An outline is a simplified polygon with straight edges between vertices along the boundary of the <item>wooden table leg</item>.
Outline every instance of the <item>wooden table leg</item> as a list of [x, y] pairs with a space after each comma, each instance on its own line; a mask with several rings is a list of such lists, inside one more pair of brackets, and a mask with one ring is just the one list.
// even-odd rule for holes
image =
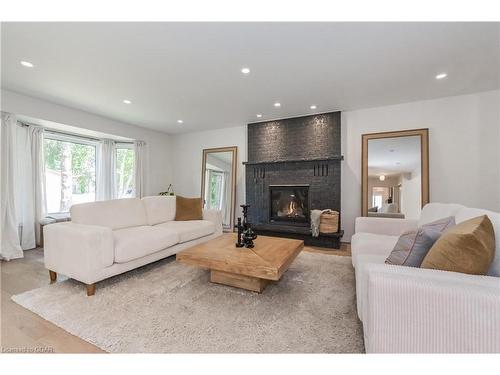
[[210, 280], [211, 282], [240, 288], [261, 293], [267, 284], [268, 280], [255, 277], [248, 276], [226, 272], [223, 271], [211, 270], [211, 275]]

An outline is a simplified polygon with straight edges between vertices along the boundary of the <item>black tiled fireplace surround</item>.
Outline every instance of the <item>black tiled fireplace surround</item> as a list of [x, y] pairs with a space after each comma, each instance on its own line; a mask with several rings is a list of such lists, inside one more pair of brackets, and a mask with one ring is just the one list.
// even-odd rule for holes
[[246, 201], [250, 205], [248, 218], [259, 234], [266, 235], [273, 235], [303, 239], [307, 245], [312, 245], [339, 248], [342, 232], [318, 237], [311, 237], [309, 212], [306, 221], [278, 220], [272, 217], [270, 188], [278, 186], [308, 186], [308, 210], [330, 208], [340, 212], [340, 188], [341, 174], [340, 111], [322, 114], [252, 124], [248, 124], [248, 162], [246, 162]]

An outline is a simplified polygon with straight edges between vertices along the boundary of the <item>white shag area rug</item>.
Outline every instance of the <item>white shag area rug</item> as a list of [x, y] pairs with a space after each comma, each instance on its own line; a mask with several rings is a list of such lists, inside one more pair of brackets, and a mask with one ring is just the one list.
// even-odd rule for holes
[[350, 257], [302, 252], [279, 282], [270, 283], [261, 294], [209, 282], [209, 271], [176, 263], [172, 257], [98, 283], [95, 296], [87, 298], [84, 286], [79, 282], [68, 280], [13, 296], [14, 301], [67, 331], [109, 352], [120, 353], [348, 353], [364, 353], [362, 328], [356, 314], [355, 303], [354, 273]]

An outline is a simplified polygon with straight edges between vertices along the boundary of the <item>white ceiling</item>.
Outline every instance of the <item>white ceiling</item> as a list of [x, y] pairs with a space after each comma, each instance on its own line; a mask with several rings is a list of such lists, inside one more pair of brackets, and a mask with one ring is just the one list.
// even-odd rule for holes
[[377, 139], [372, 139], [368, 141], [368, 172], [369, 176], [377, 176], [384, 175], [389, 176], [404, 173], [410, 173], [420, 169], [421, 159], [421, 151], [420, 136], [410, 136], [406, 137], [385, 138]]
[[[257, 121], [256, 114], [263, 113], [262, 120], [295, 116], [314, 112], [308, 108], [312, 103], [318, 106], [315, 111], [348, 110], [475, 92], [499, 88], [499, 23], [2, 23], [2, 87], [125, 122], [172, 133], [236, 126]], [[442, 71], [448, 72], [448, 78], [437, 82], [433, 76]], [[36, 65], [33, 69], [22, 67], [19, 60], [27, 60]], [[240, 71], [242, 67], [250, 67], [251, 73], [245, 77]], [[281, 108], [273, 107], [275, 100], [282, 104]], [[128, 105], [122, 103], [123, 98], [134, 102]], [[178, 119], [185, 121], [181, 126], [176, 123]]]
[[211, 152], [207, 154], [207, 168], [216, 169], [214, 170], [230, 172], [232, 164], [232, 152]]
[[228, 151], [222, 151], [220, 152], [211, 152], [207, 155], [210, 157], [212, 157], [221, 161], [227, 164], [231, 165], [232, 163], [232, 152]]

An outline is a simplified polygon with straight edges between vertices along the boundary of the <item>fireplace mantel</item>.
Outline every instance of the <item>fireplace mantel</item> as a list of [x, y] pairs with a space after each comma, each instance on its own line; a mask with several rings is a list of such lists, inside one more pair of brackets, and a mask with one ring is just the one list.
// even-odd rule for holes
[[264, 164], [285, 163], [307, 162], [315, 162], [336, 161], [340, 161], [344, 160], [344, 156], [343, 155], [339, 155], [339, 156], [330, 157], [326, 158], [314, 158], [292, 159], [284, 159], [280, 160], [264, 161], [259, 161], [255, 162], [251, 161], [242, 162], [243, 165], [260, 165]]

